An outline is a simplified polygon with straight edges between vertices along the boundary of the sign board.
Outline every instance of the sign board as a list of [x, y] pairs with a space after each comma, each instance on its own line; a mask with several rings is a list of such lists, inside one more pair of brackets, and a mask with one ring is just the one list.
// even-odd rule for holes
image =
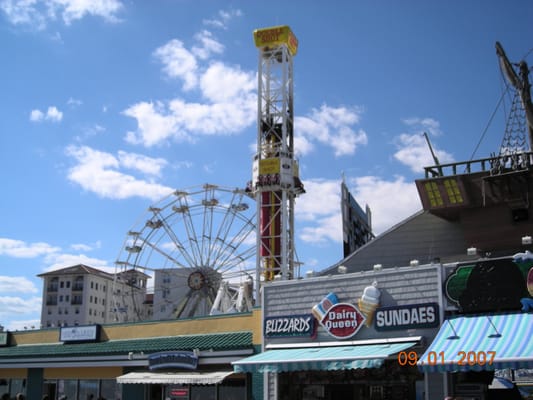
[[269, 338], [293, 336], [312, 336], [315, 331], [315, 319], [312, 314], [303, 314], [301, 315], [270, 317], [264, 319], [264, 337]]
[[422, 303], [424, 304], [405, 305], [401, 306], [381, 307], [376, 310], [375, 321], [375, 329], [379, 331], [417, 329], [431, 328], [438, 327], [439, 323], [439, 307], [437, 303]]
[[347, 339], [355, 335], [363, 325], [365, 321], [364, 315], [354, 305], [347, 303], [337, 303], [330, 308], [326, 313], [324, 317], [320, 322], [322, 325], [330, 335], [338, 339]]
[[94, 342], [99, 341], [100, 331], [100, 325], [89, 325], [87, 326], [82, 326], [62, 327], [60, 330], [60, 337], [59, 341], [64, 342]]
[[173, 368], [196, 369], [198, 364], [198, 356], [194, 352], [190, 351], [171, 351], [167, 352], [160, 352], [149, 355], [148, 359], [149, 365], [149, 369], [151, 370], [169, 368]]
[[284, 26], [277, 26], [254, 30], [254, 40], [256, 47], [260, 48], [267, 47], [274, 47], [282, 45], [286, 45], [292, 56], [296, 55], [298, 47], [298, 40], [289, 27], [290, 26]]

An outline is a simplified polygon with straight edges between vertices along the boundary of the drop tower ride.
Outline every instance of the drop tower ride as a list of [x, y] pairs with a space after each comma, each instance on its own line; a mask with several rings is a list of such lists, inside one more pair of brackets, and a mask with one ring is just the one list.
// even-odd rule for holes
[[[267, 282], [276, 279], [287, 280], [294, 278], [295, 260], [294, 237], [294, 210], [295, 198], [305, 192], [299, 177], [298, 163], [294, 156], [293, 68], [293, 57], [297, 54], [298, 41], [287, 25], [254, 30], [255, 45], [259, 49], [258, 90], [257, 152], [254, 158], [252, 180], [250, 189], [255, 197], [257, 206], [257, 251], [256, 282]], [[260, 302], [259, 291], [256, 297]]]

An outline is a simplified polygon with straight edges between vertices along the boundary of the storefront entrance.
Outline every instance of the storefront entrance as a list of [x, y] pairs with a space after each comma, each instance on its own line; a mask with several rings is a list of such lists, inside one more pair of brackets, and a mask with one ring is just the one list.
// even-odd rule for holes
[[416, 396], [416, 381], [424, 379], [422, 375], [418, 373], [417, 368], [407, 367], [398, 368], [397, 363], [388, 360], [382, 368], [332, 371], [301, 371], [278, 373], [278, 383], [279, 399], [286, 400], [414, 400]]

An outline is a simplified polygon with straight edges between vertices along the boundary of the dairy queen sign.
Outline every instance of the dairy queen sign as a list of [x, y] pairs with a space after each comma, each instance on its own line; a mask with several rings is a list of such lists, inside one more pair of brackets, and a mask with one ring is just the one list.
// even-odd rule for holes
[[313, 314], [328, 333], [332, 336], [338, 339], [348, 339], [355, 335], [363, 325], [365, 321], [365, 317], [356, 306], [348, 303], [339, 303], [337, 297], [334, 293], [329, 293], [320, 303], [314, 306], [312, 310]]

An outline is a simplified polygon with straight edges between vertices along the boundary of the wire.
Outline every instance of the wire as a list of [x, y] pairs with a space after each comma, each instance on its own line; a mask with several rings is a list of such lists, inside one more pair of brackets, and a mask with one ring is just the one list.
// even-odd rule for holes
[[496, 113], [509, 89], [507, 86], [507, 90], [503, 92], [493, 112], [490, 117], [488, 122], [484, 130], [483, 131], [481, 136], [470, 158], [470, 161], [472, 161], [474, 157], [475, 154], [479, 148], [488, 130], [488, 129], [492, 122], [496, 114]]

